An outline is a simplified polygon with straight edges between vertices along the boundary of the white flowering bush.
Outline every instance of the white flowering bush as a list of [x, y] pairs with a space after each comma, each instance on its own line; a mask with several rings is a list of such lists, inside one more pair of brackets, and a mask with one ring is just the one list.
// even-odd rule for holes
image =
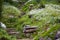
[[[41, 38], [43, 36], [44, 37], [48, 36], [52, 31], [54, 34], [54, 30], [55, 31], [59, 28], [60, 24], [59, 26], [60, 22], [60, 5], [47, 4], [46, 3], [45, 8], [40, 9], [36, 9], [32, 10], [29, 12], [28, 11], [28, 15], [33, 15], [32, 18], [34, 20], [39, 20], [37, 21], [33, 21], [35, 22], [31, 24], [37, 25], [39, 26], [40, 33], [39, 31], [38, 34], [34, 39], [34, 40], [38, 40], [37, 37], [38, 39], [40, 35]], [[47, 27], [47, 32], [46, 30]], [[53, 40], [53, 36], [52, 39]], [[37, 23], [38, 23], [39, 24], [37, 24]]]

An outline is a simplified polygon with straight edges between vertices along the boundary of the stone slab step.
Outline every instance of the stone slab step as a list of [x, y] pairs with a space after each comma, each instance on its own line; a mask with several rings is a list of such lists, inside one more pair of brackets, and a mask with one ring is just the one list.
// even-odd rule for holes
[[28, 39], [16, 39], [19, 40], [32, 40], [34, 39], [30, 39], [26, 38]]

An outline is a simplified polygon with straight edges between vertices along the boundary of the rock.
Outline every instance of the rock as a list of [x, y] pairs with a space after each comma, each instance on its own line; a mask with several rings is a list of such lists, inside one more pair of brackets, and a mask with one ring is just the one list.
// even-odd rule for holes
[[6, 25], [4, 23], [0, 22], [0, 27], [4, 29], [6, 29]]
[[60, 40], [60, 38], [59, 38], [55, 40]]
[[57, 31], [55, 38], [56, 39], [60, 38], [60, 31]]
[[47, 38], [47, 40], [53, 40], [51, 38]]
[[39, 38], [39, 40], [44, 40], [44, 38]]

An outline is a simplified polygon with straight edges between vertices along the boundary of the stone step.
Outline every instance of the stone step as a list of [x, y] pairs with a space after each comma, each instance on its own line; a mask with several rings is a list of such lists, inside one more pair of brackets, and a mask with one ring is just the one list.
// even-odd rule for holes
[[9, 35], [14, 36], [17, 38], [20, 38], [19, 35], [20, 34], [19, 31], [18, 31], [14, 28], [7, 28], [6, 30]]
[[18, 35], [20, 33], [14, 28], [7, 28], [7, 30], [6, 30], [9, 35]]
[[18, 35], [20, 33], [18, 32], [8, 32], [9, 35]]
[[7, 28], [7, 30], [17, 30], [14, 28]]
[[19, 40], [34, 40], [32, 39], [26, 38], [24, 39], [16, 39]]
[[5, 31], [10, 32], [18, 31], [14, 28], [6, 28], [8, 29]]

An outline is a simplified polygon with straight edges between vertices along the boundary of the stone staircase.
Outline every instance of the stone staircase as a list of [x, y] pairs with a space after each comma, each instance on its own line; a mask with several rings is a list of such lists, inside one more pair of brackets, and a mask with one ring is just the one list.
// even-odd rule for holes
[[14, 36], [17, 38], [19, 38], [19, 31], [18, 31], [14, 28], [7, 28], [7, 30], [6, 30], [9, 35]]
[[18, 31], [14, 28], [7, 28], [7, 30], [6, 30], [9, 35], [14, 36], [18, 39], [16, 40], [33, 40], [29, 38], [22, 39], [19, 37], [19, 33], [20, 35], [19, 31]]

